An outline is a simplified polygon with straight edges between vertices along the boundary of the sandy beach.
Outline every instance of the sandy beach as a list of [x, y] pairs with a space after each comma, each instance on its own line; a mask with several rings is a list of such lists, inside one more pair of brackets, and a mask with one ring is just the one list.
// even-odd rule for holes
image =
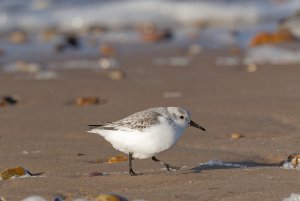
[[[21, 178], [0, 181], [0, 195], [10, 201], [22, 199], [30, 195], [39, 195], [49, 200], [56, 196], [64, 196], [68, 199], [81, 197], [93, 198], [102, 193], [115, 193], [132, 200], [167, 201], [176, 200], [229, 201], [252, 200], [279, 201], [293, 193], [299, 193], [299, 172], [295, 170], [286, 170], [281, 167], [282, 162], [288, 155], [299, 151], [300, 95], [299, 65], [262, 65], [253, 73], [247, 72], [244, 66], [216, 66], [215, 59], [219, 52], [205, 52], [192, 58], [188, 66], [156, 66], [153, 61], [159, 55], [149, 54], [127, 55], [120, 58], [126, 77], [122, 80], [112, 80], [100, 72], [89, 70], [60, 71], [60, 77], [53, 80], [39, 80], [27, 79], [11, 74], [0, 73], [0, 96], [17, 94], [20, 98], [20, 103], [14, 106], [0, 108], [0, 146], [1, 170], [11, 167], [21, 166], [34, 173], [45, 172], [41, 176]], [[149, 159], [143, 160], [133, 160], [134, 170], [144, 174], [134, 177], [128, 175], [128, 162], [112, 164], [91, 162], [119, 155], [108, 142], [99, 136], [86, 133], [86, 125], [104, 121], [115, 121], [140, 110], [158, 106], [180, 106], [188, 108], [192, 114], [192, 119], [207, 128], [206, 134], [194, 128], [188, 128], [179, 143], [169, 151], [156, 156], [160, 159], [181, 167], [180, 171], [168, 172]], [[105, 104], [79, 107], [68, 103], [81, 96], [95, 96], [108, 100]], [[242, 168], [199, 165], [213, 159], [246, 166]], [[89, 177], [90, 172], [106, 172], [109, 175]], [[171, 98], [164, 97], [165, 92], [176, 92], [179, 96]], [[231, 139], [231, 133], [241, 134], [243, 138]]]

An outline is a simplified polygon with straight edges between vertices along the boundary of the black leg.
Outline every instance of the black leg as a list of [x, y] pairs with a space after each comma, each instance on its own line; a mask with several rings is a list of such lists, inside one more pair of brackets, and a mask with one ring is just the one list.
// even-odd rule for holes
[[159, 160], [154, 156], [152, 158], [153, 161], [158, 162], [159, 162], [166, 167], [169, 172], [172, 168], [174, 170], [178, 170], [181, 168], [173, 166], [169, 164], [163, 162]]
[[132, 170], [132, 159], [133, 161], [132, 153], [129, 153], [129, 174], [132, 176], [138, 175]]

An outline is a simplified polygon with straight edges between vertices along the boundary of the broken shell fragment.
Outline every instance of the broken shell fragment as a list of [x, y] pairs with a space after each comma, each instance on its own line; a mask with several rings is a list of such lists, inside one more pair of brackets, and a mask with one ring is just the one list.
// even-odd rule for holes
[[107, 102], [107, 101], [103, 99], [99, 99], [98, 97], [92, 96], [90, 97], [78, 97], [75, 102], [75, 105], [80, 106], [95, 105], [99, 104], [103, 104]]
[[123, 162], [128, 160], [127, 157], [123, 156], [124, 155], [120, 155], [118, 156], [112, 157], [108, 159], [107, 163], [110, 164], [116, 163]]
[[101, 194], [94, 200], [99, 201], [121, 201], [125, 199], [123, 199], [121, 200], [119, 196], [111, 194]]
[[17, 104], [19, 101], [17, 97], [15, 96], [3, 96], [5, 97], [1, 97], [0, 100], [0, 107], [4, 107]]
[[26, 198], [21, 201], [46, 201], [43, 197], [37, 196], [30, 196]]
[[246, 68], [246, 71], [250, 73], [256, 72], [258, 68], [256, 64], [254, 63], [249, 64]]
[[296, 41], [296, 39], [292, 33], [289, 30], [285, 29], [280, 29], [272, 33], [267, 32], [263, 32], [259, 33], [251, 39], [250, 44], [251, 47], [254, 47], [266, 44], [275, 44], [287, 42], [291, 42]]
[[89, 177], [101, 176], [105, 176], [110, 175], [108, 173], [95, 171], [96, 172], [93, 172], [89, 173]]
[[244, 137], [240, 134], [238, 133], [232, 133], [231, 135], [231, 139], [236, 139]]
[[116, 52], [116, 50], [112, 45], [108, 43], [106, 43], [102, 44], [99, 48], [99, 51], [102, 56], [106, 57], [110, 57], [115, 56]]
[[119, 63], [116, 59], [109, 57], [111, 58], [105, 57], [101, 57], [98, 61], [98, 63], [101, 69], [105, 70], [110, 69], [115, 69], [120, 67]]
[[110, 71], [109, 71], [108, 75], [111, 80], [123, 80], [125, 77], [125, 73], [123, 71], [117, 70], [112, 70]]
[[30, 172], [25, 169], [21, 167], [18, 167], [14, 168], [10, 168], [5, 170], [0, 174], [2, 179], [5, 180], [11, 179], [13, 177], [18, 177], [28, 175], [33, 175]]
[[291, 154], [293, 155], [289, 155], [288, 158], [288, 162], [292, 162], [291, 163], [295, 169], [298, 165], [299, 167], [300, 161], [300, 154]]

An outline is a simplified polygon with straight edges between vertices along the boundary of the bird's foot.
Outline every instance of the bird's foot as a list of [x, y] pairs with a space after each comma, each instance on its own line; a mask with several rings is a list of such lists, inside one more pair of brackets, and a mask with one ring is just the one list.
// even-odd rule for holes
[[164, 165], [168, 171], [175, 170], [175, 171], [180, 169], [180, 167], [173, 166], [169, 164], [165, 163], [164, 164]]
[[129, 172], [129, 174], [132, 176], [142, 175], [142, 173], [135, 173], [130, 167]]

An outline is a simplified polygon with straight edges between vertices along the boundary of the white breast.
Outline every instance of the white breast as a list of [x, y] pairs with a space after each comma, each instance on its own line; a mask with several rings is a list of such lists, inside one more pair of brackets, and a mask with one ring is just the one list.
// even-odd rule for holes
[[160, 120], [161, 123], [144, 130], [141, 132], [137, 130], [131, 131], [122, 131], [102, 130], [98, 130], [97, 134], [99, 134], [112, 144], [113, 147], [118, 150], [127, 154], [130, 152], [133, 153], [133, 157], [136, 158], [143, 159], [151, 157], [159, 153], [167, 150], [174, 146], [179, 139], [183, 133], [184, 129], [177, 126], [176, 127], [171, 125], [162, 117]]

